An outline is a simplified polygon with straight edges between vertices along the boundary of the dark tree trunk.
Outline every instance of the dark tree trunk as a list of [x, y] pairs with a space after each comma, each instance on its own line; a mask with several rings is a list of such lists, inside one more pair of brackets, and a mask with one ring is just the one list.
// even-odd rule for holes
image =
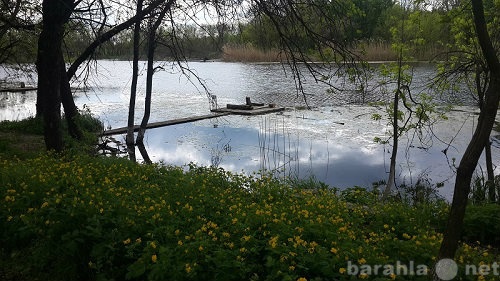
[[65, 117], [68, 127], [68, 132], [72, 138], [79, 140], [83, 139], [83, 134], [76, 122], [76, 118], [77, 118], [79, 114], [78, 109], [74, 101], [69, 81], [67, 75], [65, 63], [63, 58], [60, 59], [61, 65], [60, 69], [61, 73], [61, 80], [60, 84], [61, 98], [62, 104], [64, 109]]
[[131, 161], [136, 162], [136, 156], [135, 145], [131, 144], [133, 145], [127, 145], [127, 150], [129, 158]]
[[[385, 189], [383, 193], [383, 199], [385, 200], [390, 196], [391, 192], [395, 185], [395, 181], [396, 165], [398, 149], [399, 137], [398, 115], [399, 105], [399, 96], [400, 92], [398, 87], [398, 89], [395, 93], [393, 102], [394, 102], [393, 114], [392, 119], [393, 117], [393, 144], [390, 161], [390, 167], [388, 180]], [[399, 80], [398, 83], [399, 85]]]
[[488, 136], [488, 139], [485, 145], [485, 155], [486, 161], [487, 177], [486, 184], [488, 191], [488, 200], [491, 202], [496, 202], [496, 195], [495, 182], [494, 184], [495, 178], [494, 171], [493, 167], [491, 149], [491, 143]]
[[148, 38], [148, 52], [147, 71], [146, 84], [145, 105], [144, 114], [141, 122], [136, 141], [137, 144], [143, 144], [144, 137], [147, 125], [149, 121], [151, 108], [152, 86], [152, 80], [154, 72], [154, 61], [153, 57], [154, 57], [155, 42], [156, 38], [155, 31], [150, 31]]
[[[135, 108], [137, 88], [138, 72], [138, 68], [140, 40], [140, 22], [137, 22], [134, 27], [133, 50], [133, 72], [132, 77], [130, 99], [129, 103], [128, 122], [128, 127], [126, 139], [126, 143], [129, 148], [134, 145], [134, 128]], [[142, 0], [138, 0], [137, 5], [137, 14], [139, 14], [142, 9]]]
[[[491, 150], [491, 143], [489, 137], [485, 144], [484, 149], [485, 153], [487, 174], [486, 187], [488, 191], [488, 198], [491, 202], [495, 202], [495, 197], [494, 175], [492, 159]], [[476, 70], [475, 79], [476, 89], [478, 96], [478, 102], [480, 110], [482, 111], [485, 103], [484, 99], [485, 95], [485, 90], [482, 85], [482, 73], [485, 72], [484, 79], [488, 81], [490, 74], [487, 69], [486, 69], [480, 64], [476, 64]], [[483, 200], [487, 198], [480, 198]]]
[[144, 162], [147, 164], [152, 164], [152, 162], [143, 143], [140, 143], [136, 146], [138, 147], [142, 157], [143, 157]]
[[147, 56], [148, 60], [147, 65], [146, 90], [145, 101], [145, 107], [144, 114], [139, 130], [136, 141], [137, 144], [143, 144], [144, 135], [146, 130], [146, 127], [149, 121], [151, 108], [152, 85], [152, 81], [154, 72], [154, 55], [156, 47], [156, 32], [170, 6], [166, 6], [168, 7], [164, 7], [154, 23], [150, 27], [148, 33], [148, 52]]
[[461, 234], [473, 173], [477, 165], [480, 156], [485, 144], [488, 140], [493, 127], [498, 107], [500, 95], [500, 64], [492, 44], [488, 33], [484, 15], [483, 0], [474, 0], [472, 3], [475, 27], [481, 49], [491, 74], [487, 89], [485, 93], [484, 106], [480, 113], [477, 126], [470, 142], [460, 162], [457, 172], [453, 198], [447, 226], [439, 252], [438, 256], [438, 260], [445, 258], [454, 258], [458, 245]]
[[63, 147], [61, 127], [61, 111], [60, 107], [61, 103], [60, 88], [61, 78], [59, 65], [60, 63], [61, 45], [57, 43], [62, 41], [62, 26], [45, 24], [39, 38], [37, 66], [38, 72], [38, 86], [37, 115], [42, 116], [44, 127], [44, 137], [47, 150], [61, 151]]
[[59, 1], [44, 0], [42, 4], [43, 20], [42, 18], [43, 25], [38, 42], [37, 64], [38, 78], [37, 107], [37, 115], [43, 117], [45, 143], [48, 150], [62, 151], [63, 147], [61, 127], [61, 65], [63, 56], [61, 46], [64, 30], [64, 25], [67, 21], [73, 9], [73, 0]]

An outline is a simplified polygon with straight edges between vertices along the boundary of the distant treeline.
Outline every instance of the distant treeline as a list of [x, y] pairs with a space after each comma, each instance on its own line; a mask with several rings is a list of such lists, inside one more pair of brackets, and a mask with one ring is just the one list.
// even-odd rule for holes
[[[450, 20], [447, 7], [429, 9], [417, 6], [404, 9], [393, 0], [354, 0], [355, 7], [343, 29], [343, 34], [327, 34], [325, 26], [330, 23], [310, 19], [317, 33], [325, 32], [325, 36], [334, 36], [348, 45], [365, 60], [394, 60], [397, 56], [392, 47], [394, 37], [403, 21], [405, 26], [405, 40], [415, 47], [412, 52], [412, 60], [431, 60], [436, 54], [444, 52], [453, 39], [450, 35]], [[203, 60], [220, 59], [235, 61], [263, 61], [278, 60], [280, 52], [280, 36], [270, 19], [264, 15], [257, 13], [245, 23], [222, 24], [194, 26], [186, 25], [180, 29], [176, 30], [175, 41], [167, 28], [161, 28], [156, 56], [158, 60], [182, 56], [191, 59]], [[126, 30], [100, 47], [95, 57], [99, 59], [132, 59], [132, 30]], [[90, 42], [91, 30], [75, 21], [69, 23], [64, 41], [65, 54], [70, 60], [81, 53]], [[18, 46], [13, 57], [34, 63], [36, 55], [37, 37], [27, 31], [19, 31], [12, 36], [17, 40]], [[319, 46], [313, 46], [308, 38], [297, 33], [295, 42], [305, 48], [313, 58]], [[172, 48], [172, 43], [182, 47], [182, 54], [178, 54], [178, 48]], [[143, 50], [147, 48], [144, 39]], [[1, 46], [7, 42], [0, 42]], [[8, 56], [4, 61], [9, 61]]]

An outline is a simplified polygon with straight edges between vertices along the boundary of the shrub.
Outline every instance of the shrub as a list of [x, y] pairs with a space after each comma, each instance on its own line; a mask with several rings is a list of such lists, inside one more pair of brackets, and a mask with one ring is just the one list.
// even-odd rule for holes
[[479, 242], [483, 245], [490, 245], [500, 247], [500, 204], [491, 204], [471, 205], [468, 206], [464, 220], [464, 227], [463, 236], [465, 240], [472, 243]]
[[[191, 165], [185, 168], [154, 165], [139, 165], [124, 159], [75, 155], [65, 156], [44, 155], [33, 159], [24, 160], [0, 159], [0, 238], [2, 267], [20, 269], [25, 279], [52, 280], [295, 280], [303, 278], [310, 280], [343, 280], [364, 278], [376, 280], [421, 280], [422, 276], [348, 276], [346, 270], [347, 260], [359, 264], [393, 264], [397, 262], [433, 265], [441, 240], [441, 235], [436, 229], [448, 207], [437, 204], [411, 206], [401, 202], [381, 204], [366, 190], [356, 188], [337, 195], [335, 190], [326, 188], [308, 189], [291, 187], [287, 183], [264, 174], [246, 175], [229, 173], [221, 169]], [[461, 252], [464, 261], [491, 263], [495, 256], [483, 254], [485, 250], [462, 245]]]

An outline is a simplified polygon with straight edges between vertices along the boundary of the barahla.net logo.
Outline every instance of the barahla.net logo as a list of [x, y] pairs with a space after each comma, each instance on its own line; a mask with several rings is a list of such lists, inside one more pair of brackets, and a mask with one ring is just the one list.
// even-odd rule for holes
[[[365, 264], [357, 264], [348, 260], [346, 270], [346, 274], [354, 276], [384, 276], [388, 277], [399, 276], [424, 276], [431, 273], [430, 266], [422, 264], [417, 264], [413, 261], [406, 263], [398, 261], [394, 264], [375, 265]], [[435, 273], [437, 277], [444, 281], [453, 280], [459, 274], [459, 268], [456, 262], [451, 259], [440, 259], [435, 266]], [[494, 262], [490, 264], [473, 265], [467, 264], [463, 267], [464, 275], [473, 276], [500, 276], [500, 263]]]
[[375, 265], [365, 264], [356, 264], [349, 261], [347, 263], [346, 272], [348, 275], [359, 276], [357, 275], [363, 276], [380, 275], [389, 277], [395, 275], [406, 275], [414, 275], [421, 276], [426, 275], [430, 272], [428, 266], [420, 264], [416, 265], [412, 260], [407, 264], [398, 261], [394, 264], [379, 264]]

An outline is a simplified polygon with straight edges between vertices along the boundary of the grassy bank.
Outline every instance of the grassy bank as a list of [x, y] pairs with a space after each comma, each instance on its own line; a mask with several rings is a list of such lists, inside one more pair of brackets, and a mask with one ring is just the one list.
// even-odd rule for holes
[[[32, 117], [18, 121], [0, 121], [0, 157], [9, 158], [15, 157], [20, 158], [27, 158], [34, 157], [45, 151], [45, 146], [43, 134], [43, 122], [41, 118]], [[98, 133], [103, 131], [103, 123], [90, 113], [90, 111], [86, 110], [79, 113], [76, 117], [75, 122], [79, 127], [82, 132], [82, 138], [79, 142], [73, 139], [68, 135], [67, 123], [64, 118], [61, 120], [63, 136], [67, 151], [72, 150], [92, 152], [98, 140]]]
[[[124, 159], [108, 157], [42, 155], [35, 158], [20, 160], [0, 158], [0, 205], [1, 251], [0, 274], [7, 280], [102, 280], [346, 280], [361, 278], [371, 280], [424, 280], [426, 276], [388, 274], [368, 275], [363, 274], [349, 275], [348, 260], [357, 265], [409, 263], [432, 265], [440, 243], [448, 206], [439, 202], [415, 206], [402, 203], [380, 204], [376, 195], [359, 188], [339, 192], [312, 184], [279, 180], [263, 175], [243, 176], [217, 169], [191, 166], [187, 169], [154, 165], [140, 165]], [[493, 250], [485, 246], [463, 244], [459, 251], [459, 266], [482, 263], [491, 264], [495, 259]]]

